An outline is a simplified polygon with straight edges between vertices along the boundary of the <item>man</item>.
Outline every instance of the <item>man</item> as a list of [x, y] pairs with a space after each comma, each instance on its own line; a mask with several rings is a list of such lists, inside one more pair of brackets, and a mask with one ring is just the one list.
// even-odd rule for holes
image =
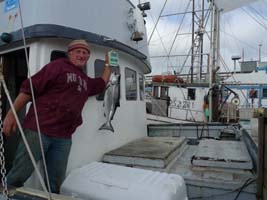
[[[82, 121], [81, 113], [84, 105], [89, 96], [92, 96], [101, 92], [105, 89], [105, 86], [109, 79], [111, 71], [106, 56], [105, 65], [102, 76], [98, 78], [91, 78], [84, 74], [83, 70], [90, 56], [90, 49], [88, 43], [84, 40], [73, 40], [68, 47], [68, 58], [63, 58], [53, 61], [45, 66], [36, 74], [32, 78], [33, 87], [41, 132], [43, 145], [51, 189], [52, 192], [59, 193], [59, 189], [65, 177], [66, 168], [71, 145], [71, 136]], [[33, 171], [33, 166], [27, 153], [23, 142], [21, 141], [18, 147], [13, 165], [7, 176], [7, 183], [13, 186], [20, 187], [27, 180]], [[36, 161], [41, 160], [41, 150], [40, 148], [38, 134], [33, 105], [31, 105], [23, 123], [25, 134]], [[19, 94], [14, 103], [15, 110], [18, 112], [32, 99], [29, 79], [22, 83]], [[4, 133], [8, 136], [16, 130], [16, 121], [11, 110], [9, 110], [3, 124]]]
[[251, 103], [253, 109], [254, 103], [254, 99], [257, 98], [257, 92], [253, 87], [249, 92], [249, 96], [251, 99]]

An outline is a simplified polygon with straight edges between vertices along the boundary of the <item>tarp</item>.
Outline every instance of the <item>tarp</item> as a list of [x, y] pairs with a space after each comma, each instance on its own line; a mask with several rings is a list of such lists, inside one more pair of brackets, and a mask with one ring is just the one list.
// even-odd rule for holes
[[215, 0], [215, 4], [219, 7], [218, 8], [223, 10], [223, 12], [227, 12], [233, 10], [237, 8], [239, 8], [250, 3], [258, 1], [259, 0]]

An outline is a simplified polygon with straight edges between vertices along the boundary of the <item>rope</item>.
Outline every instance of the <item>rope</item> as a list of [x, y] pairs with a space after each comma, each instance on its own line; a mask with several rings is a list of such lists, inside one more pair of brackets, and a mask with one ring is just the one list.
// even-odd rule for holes
[[39, 170], [38, 170], [36, 162], [33, 156], [29, 146], [23, 130], [18, 117], [16, 113], [16, 111], [14, 107], [7, 88], [4, 79], [0, 81], [2, 81], [4, 89], [11, 107], [13, 113], [15, 118], [18, 125], [19, 130], [20, 130], [23, 141], [29, 154], [31, 160], [36, 171], [37, 175], [44, 190], [44, 191], [48, 193], [49, 199], [52, 199], [50, 186], [45, 158], [41, 136], [39, 123], [36, 106], [33, 88], [31, 77], [31, 75], [29, 65], [28, 54], [26, 45], [26, 41], [24, 31], [22, 12], [20, 0], [18, 0], [19, 13], [20, 17], [21, 28], [23, 41], [23, 45], [25, 52], [26, 61], [28, 70], [30, 85], [31, 92], [32, 96], [32, 101], [34, 109], [35, 116], [36, 122], [39, 138], [40, 145], [43, 161], [44, 169], [46, 177], [48, 187], [48, 191], [47, 189], [43, 179]]
[[[5, 151], [4, 146], [3, 129], [2, 112], [2, 95], [0, 92], [0, 166], [1, 180], [3, 189], [2, 194], [3, 192], [3, 197], [7, 200], [9, 200], [9, 195], [7, 185], [6, 173], [5, 162], [5, 158], [4, 153]], [[1, 81], [0, 83], [0, 89], [1, 87]]]
[[42, 186], [46, 193], [47, 191], [45, 184], [43, 180], [40, 172], [38, 168], [35, 160], [28, 143], [23, 130], [21, 124], [19, 123], [19, 119], [17, 115], [16, 111], [14, 107], [8, 90], [5, 81], [3, 80], [5, 79], [1, 80], [3, 86], [4, 92], [5, 90], [6, 95], [11, 107], [11, 109], [13, 113], [17, 123], [19, 129], [24, 143], [26, 148], [28, 152], [33, 165], [35, 170], [36, 170], [37, 176], [39, 177], [41, 185], [43, 185]]

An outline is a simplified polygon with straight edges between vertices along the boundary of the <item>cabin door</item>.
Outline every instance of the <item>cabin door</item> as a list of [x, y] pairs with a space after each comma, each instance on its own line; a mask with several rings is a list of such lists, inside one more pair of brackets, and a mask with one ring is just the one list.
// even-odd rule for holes
[[[19, 50], [4, 54], [0, 55], [1, 56], [3, 57], [3, 64], [4, 68], [3, 70], [5, 79], [12, 101], [14, 101], [19, 92], [21, 83], [27, 78], [27, 65], [25, 53], [24, 49], [20, 50]], [[18, 145], [18, 143], [20, 139], [20, 134], [18, 130], [17, 129], [16, 133], [12, 133], [11, 136], [7, 137], [4, 136], [4, 142], [6, 163], [6, 167], [7, 171], [9, 171], [11, 167], [13, 159], [14, 159], [16, 149]], [[10, 107], [9, 103], [3, 89], [1, 87], [2, 101], [2, 118], [4, 121], [4, 118]], [[20, 121], [24, 119], [25, 113], [25, 107], [18, 115], [20, 119]]]

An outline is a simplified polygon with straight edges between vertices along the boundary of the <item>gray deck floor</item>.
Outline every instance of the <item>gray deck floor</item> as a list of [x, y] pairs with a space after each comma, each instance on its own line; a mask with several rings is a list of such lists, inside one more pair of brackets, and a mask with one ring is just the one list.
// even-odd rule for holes
[[[236, 189], [241, 187], [245, 182], [254, 178], [254, 176], [250, 170], [238, 169], [221, 167], [217, 166], [218, 167], [210, 166], [199, 166], [192, 164], [192, 157], [197, 154], [199, 150], [198, 146], [192, 145], [187, 145], [187, 147], [185, 150], [177, 159], [172, 165], [170, 169], [170, 173], [178, 174], [184, 177], [184, 178], [188, 186], [189, 185], [203, 187], [207, 187], [214, 188], [230, 190]], [[252, 184], [245, 188], [244, 187], [244, 191], [255, 193], [256, 191], [256, 184]]]
[[[234, 198], [234, 197], [242, 187], [241, 199], [245, 199], [254, 200], [256, 191], [255, 175], [251, 172], [252, 164], [244, 143], [241, 141], [221, 141], [203, 139], [198, 145], [193, 145], [187, 144], [187, 140], [183, 137], [147, 137], [128, 144], [120, 148], [107, 153], [104, 157], [104, 161], [112, 163], [141, 168], [167, 172], [181, 175], [185, 180], [190, 197], [201, 196], [208, 196], [211, 194], [219, 195], [217, 194], [224, 194], [223, 196], [215, 199], [224, 199]], [[243, 187], [247, 182], [252, 182], [247, 186], [243, 188]], [[193, 157], [203, 158], [196, 161]], [[213, 198], [203, 198], [206, 199], [214, 199]]]
[[201, 140], [198, 146], [198, 150], [195, 155], [195, 158], [193, 162], [195, 165], [202, 166], [211, 166], [218, 167], [231, 168], [246, 169], [251, 170], [253, 167], [252, 161], [250, 157], [247, 149], [245, 145], [242, 141], [221, 141], [215, 140], [208, 139], [204, 140]]

